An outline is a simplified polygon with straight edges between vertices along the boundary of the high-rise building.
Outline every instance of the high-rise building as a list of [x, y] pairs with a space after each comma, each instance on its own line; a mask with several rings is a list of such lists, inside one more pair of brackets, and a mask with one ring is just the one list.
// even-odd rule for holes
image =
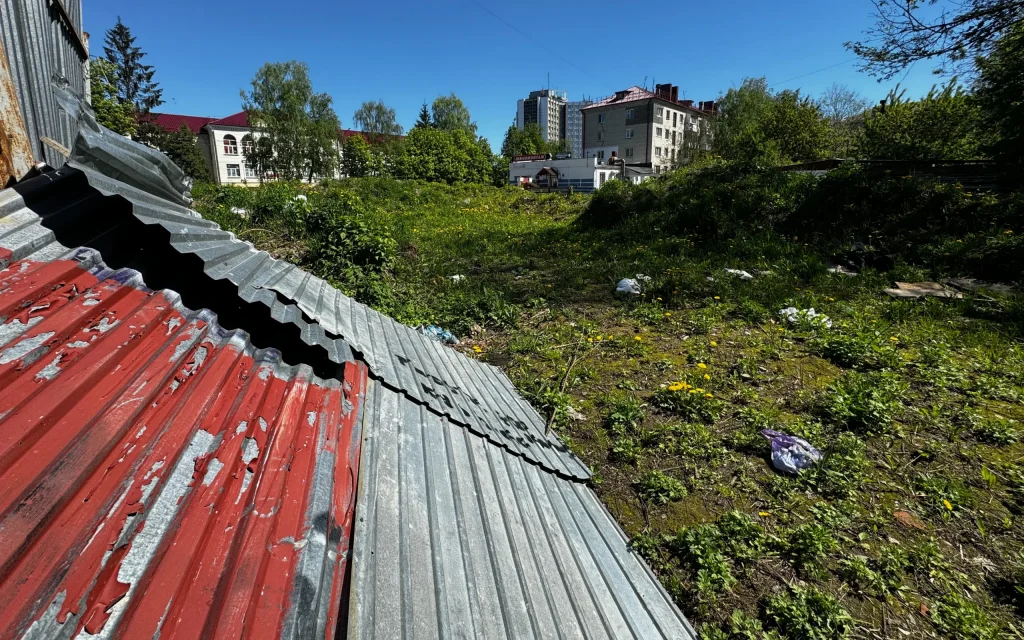
[[584, 146], [583, 143], [583, 114], [581, 109], [587, 107], [593, 103], [591, 100], [569, 101], [566, 106], [565, 129], [565, 138], [567, 142], [567, 148], [571, 153], [573, 158], [582, 158]]
[[516, 126], [521, 130], [528, 124], [534, 123], [539, 126], [543, 141], [557, 141], [565, 139], [566, 115], [567, 98], [564, 92], [548, 89], [531, 92], [528, 98], [518, 100]]

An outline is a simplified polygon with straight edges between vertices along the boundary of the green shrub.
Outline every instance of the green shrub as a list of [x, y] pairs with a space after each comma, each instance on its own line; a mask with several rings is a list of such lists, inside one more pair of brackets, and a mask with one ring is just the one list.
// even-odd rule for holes
[[855, 432], [869, 434], [886, 433], [892, 431], [894, 417], [901, 411], [906, 386], [895, 373], [887, 372], [865, 374], [854, 372], [847, 372], [844, 376], [830, 386], [826, 393], [825, 416], [835, 422]]
[[800, 571], [811, 573], [817, 572], [821, 560], [829, 553], [838, 549], [838, 542], [830, 530], [826, 527], [817, 523], [808, 523], [799, 526], [790, 531], [786, 540], [786, 553], [795, 568]]
[[632, 393], [611, 395], [608, 400], [608, 413], [605, 419], [606, 426], [611, 433], [620, 436], [635, 433], [645, 414], [642, 401]]
[[813, 587], [801, 588], [792, 585], [788, 590], [770, 598], [765, 607], [765, 617], [769, 623], [774, 625], [784, 637], [803, 640], [839, 640], [848, 637], [853, 628], [853, 619], [837, 600]]
[[633, 485], [642, 499], [655, 504], [664, 504], [681, 500], [688, 494], [686, 488], [680, 481], [657, 470], [653, 470], [648, 472]]
[[996, 640], [999, 636], [999, 627], [981, 607], [966, 597], [956, 592], [949, 592], [941, 597], [933, 609], [933, 617], [936, 627], [951, 637], [959, 638], [965, 640]]
[[864, 442], [852, 434], [842, 434], [831, 447], [825, 450], [824, 460], [807, 470], [799, 476], [801, 481], [824, 497], [836, 499], [846, 499], [856, 494], [863, 484], [869, 463], [865, 454], [866, 446]]
[[944, 475], [921, 474], [916, 480], [916, 487], [923, 495], [925, 505], [934, 512], [946, 517], [959, 515], [965, 510], [972, 508], [975, 504], [975, 497], [961, 479]]
[[705, 525], [686, 529], [669, 542], [670, 548], [680, 559], [684, 565], [690, 570], [698, 599], [704, 604], [714, 602], [718, 595], [731, 587], [736, 581], [731, 571], [729, 563], [720, 545], [720, 531], [713, 525]]
[[987, 417], [976, 414], [972, 414], [969, 419], [974, 433], [980, 441], [998, 445], [1009, 445], [1020, 441], [1024, 434], [1015, 421], [997, 417]]
[[609, 455], [610, 459], [614, 461], [629, 464], [634, 464], [638, 461], [644, 450], [642, 446], [636, 442], [633, 438], [627, 437], [621, 437], [614, 441], [610, 450]]

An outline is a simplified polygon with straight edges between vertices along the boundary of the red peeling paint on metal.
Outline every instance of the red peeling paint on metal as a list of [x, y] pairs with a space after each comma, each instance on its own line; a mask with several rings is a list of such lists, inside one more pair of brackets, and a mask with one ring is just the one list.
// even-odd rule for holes
[[[318, 535], [339, 541], [336, 553], [327, 555], [322, 589], [330, 588], [326, 638], [332, 638], [338, 617], [352, 527], [359, 440], [358, 410], [365, 390], [367, 371], [363, 364], [346, 364], [341, 384], [319, 381], [305, 368], [292, 368], [261, 358], [239, 338], [230, 339], [198, 315], [179, 309], [161, 293], [140, 290], [112, 279], [100, 280], [71, 260], [48, 263], [16, 262], [0, 274], [0, 317], [25, 329], [0, 349], [32, 344], [0, 366], [0, 539], [0, 637], [17, 637], [47, 614], [92, 634], [115, 624], [117, 637], [278, 637], [289, 614], [306, 615], [292, 599], [303, 549]], [[326, 477], [331, 483], [325, 514], [310, 515]]]

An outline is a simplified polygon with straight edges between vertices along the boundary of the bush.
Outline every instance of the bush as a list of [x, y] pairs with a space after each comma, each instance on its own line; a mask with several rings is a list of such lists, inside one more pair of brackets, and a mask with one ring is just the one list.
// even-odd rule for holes
[[839, 640], [848, 637], [853, 627], [853, 619], [840, 603], [830, 596], [812, 587], [802, 588], [793, 586], [787, 591], [771, 597], [765, 607], [765, 616], [785, 637], [806, 640]]
[[681, 500], [687, 495], [687, 490], [680, 481], [657, 470], [653, 470], [646, 473], [634, 486], [642, 499], [657, 504], [664, 504]]
[[967, 640], [994, 640], [999, 637], [999, 626], [994, 623], [983, 609], [966, 597], [953, 591], [942, 596], [934, 607], [933, 618], [937, 627], [950, 636]]
[[844, 376], [830, 386], [827, 391], [825, 413], [827, 417], [853, 431], [867, 434], [886, 433], [892, 430], [894, 417], [901, 411], [906, 386], [894, 373], [886, 372], [865, 374], [854, 372], [847, 372]]

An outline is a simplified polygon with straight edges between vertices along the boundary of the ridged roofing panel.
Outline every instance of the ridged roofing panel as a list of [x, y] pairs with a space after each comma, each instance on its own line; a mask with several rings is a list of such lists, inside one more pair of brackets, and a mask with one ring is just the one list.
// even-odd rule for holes
[[354, 542], [349, 623], [350, 638], [402, 637], [407, 638], [696, 638], [695, 634], [589, 488], [583, 484], [556, 476], [451, 423], [374, 381], [367, 394]]
[[102, 637], [333, 637], [337, 626], [351, 533], [366, 367], [346, 364], [341, 381], [317, 379], [307, 366], [286, 366], [275, 351], [254, 351], [244, 333], [222, 331], [211, 312], [183, 309], [174, 293], [146, 290], [137, 272], [107, 270], [93, 251], [79, 250], [53, 262], [15, 261], [0, 272], [0, 451], [0, 590], [6, 602], [0, 613], [0, 637], [69, 638], [82, 631]]

